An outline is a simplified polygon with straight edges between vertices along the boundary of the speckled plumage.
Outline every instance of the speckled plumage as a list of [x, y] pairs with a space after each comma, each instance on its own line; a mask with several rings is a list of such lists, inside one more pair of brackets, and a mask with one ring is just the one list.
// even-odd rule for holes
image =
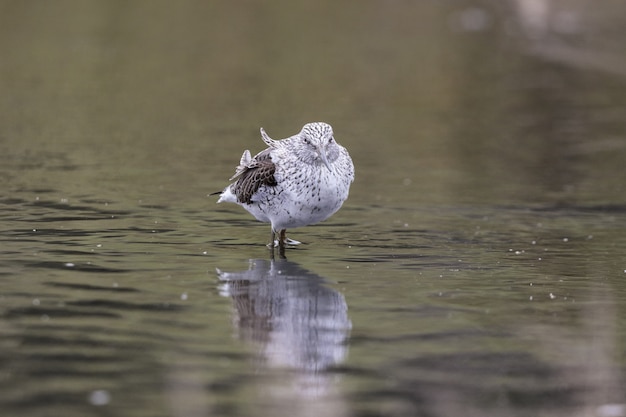
[[332, 127], [326, 123], [316, 122], [305, 125], [299, 133], [283, 140], [272, 140], [261, 127], [261, 135], [268, 148], [252, 157], [248, 150], [244, 151], [234, 176], [230, 180], [236, 180], [221, 192], [218, 202], [231, 202], [241, 205], [258, 220], [271, 223], [273, 240], [274, 234], [280, 232], [279, 244], [284, 244], [284, 233], [286, 229], [315, 224], [328, 218], [337, 211], [348, 197], [350, 184], [354, 181], [354, 167], [347, 150], [334, 140]]

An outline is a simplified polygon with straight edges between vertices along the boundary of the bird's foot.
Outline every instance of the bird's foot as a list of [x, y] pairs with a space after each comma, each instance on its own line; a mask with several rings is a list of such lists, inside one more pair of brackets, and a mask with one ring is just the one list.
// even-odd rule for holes
[[284, 241], [285, 244], [288, 245], [293, 246], [297, 246], [302, 244], [302, 242], [292, 239], [289, 238], [285, 238]]
[[[293, 239], [287, 238], [286, 237], [283, 241], [284, 245], [293, 246], [297, 246], [302, 244], [302, 242]], [[273, 241], [273, 244], [270, 244], [266, 245], [270, 248], [273, 247], [275, 248], [280, 246], [280, 242], [277, 239]]]

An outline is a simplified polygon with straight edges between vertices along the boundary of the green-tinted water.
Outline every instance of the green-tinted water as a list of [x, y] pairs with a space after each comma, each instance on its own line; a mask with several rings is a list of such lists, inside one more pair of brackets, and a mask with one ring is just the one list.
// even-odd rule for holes
[[[328, 2], [157, 2], [77, 1], [0, 3], [0, 215], [3, 223], [0, 263], [0, 410], [10, 416], [414, 416], [625, 416], [626, 210], [624, 167], [626, 163], [626, 58], [623, 53], [625, 7], [614, 1], [595, 11], [589, 2], [532, 9], [530, 1], [509, 2], [359, 2], [353, 5]], [[338, 141], [349, 149], [356, 167], [356, 180], [344, 208], [326, 223], [291, 231], [291, 236], [306, 243], [273, 262], [265, 245], [269, 229], [236, 206], [216, 204], [207, 194], [224, 188], [243, 150], [261, 151], [260, 125], [276, 138], [290, 136], [308, 121], [331, 122]]]

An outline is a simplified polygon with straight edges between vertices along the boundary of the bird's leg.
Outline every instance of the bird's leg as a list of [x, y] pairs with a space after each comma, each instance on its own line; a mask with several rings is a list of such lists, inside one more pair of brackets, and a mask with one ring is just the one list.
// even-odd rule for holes
[[[284, 250], [287, 245], [294, 246], [300, 245], [302, 242], [288, 238], [286, 236], [286, 229], [283, 229], [276, 233], [272, 227], [270, 237], [270, 243], [266, 246], [271, 249], [277, 247], [284, 253]], [[274, 239], [277, 237], [279, 239]]]
[[282, 229], [281, 231], [280, 229], [278, 244], [280, 251], [284, 253], [285, 246], [285, 242], [286, 238], [285, 237], [286, 229]]
[[283, 229], [280, 231], [278, 244], [279, 248], [279, 255], [281, 259], [286, 259], [285, 252], [285, 233], [286, 231], [287, 230]]

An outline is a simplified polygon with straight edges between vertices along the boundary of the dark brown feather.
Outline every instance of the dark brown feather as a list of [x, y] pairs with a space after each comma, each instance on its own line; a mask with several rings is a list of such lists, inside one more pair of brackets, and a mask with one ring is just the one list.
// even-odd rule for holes
[[254, 162], [251, 163], [240, 176], [234, 186], [234, 191], [237, 198], [238, 202], [248, 204], [252, 203], [252, 195], [257, 192], [261, 185], [272, 186], [276, 186], [277, 182], [274, 176], [275, 172], [275, 167], [268, 150], [260, 153], [254, 158]]

